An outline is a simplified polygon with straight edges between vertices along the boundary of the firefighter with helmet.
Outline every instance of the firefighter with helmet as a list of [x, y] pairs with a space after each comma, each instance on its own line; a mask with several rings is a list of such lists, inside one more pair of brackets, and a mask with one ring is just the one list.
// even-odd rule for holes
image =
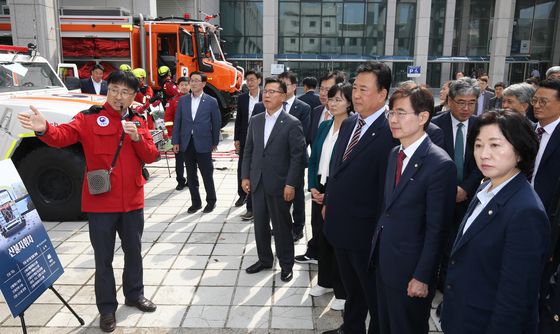
[[154, 95], [153, 89], [146, 84], [146, 71], [141, 68], [136, 68], [130, 72], [137, 78], [139, 83], [139, 87], [134, 100], [135, 101], [143, 105], [138, 107], [134, 110], [139, 113], [144, 113], [144, 111], [148, 110], [147, 120], [149, 129], [155, 129], [154, 118], [149, 114], [150, 108], [149, 110], [150, 105], [156, 106], [160, 103]]
[[131, 67], [127, 64], [122, 64], [119, 66], [119, 70], [123, 71], [124, 72], [130, 72], [132, 71]]
[[167, 66], [161, 66], [158, 70], [158, 75], [159, 75], [162, 88], [164, 95], [164, 107], [167, 107], [167, 102], [171, 100], [176, 96], [179, 95], [179, 91], [177, 85], [173, 82], [170, 68]]

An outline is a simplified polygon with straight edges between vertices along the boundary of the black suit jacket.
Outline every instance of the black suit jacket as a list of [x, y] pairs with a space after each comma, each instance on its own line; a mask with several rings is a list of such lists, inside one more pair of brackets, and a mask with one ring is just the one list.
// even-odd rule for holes
[[534, 184], [534, 188], [548, 212], [553, 203], [552, 203], [554, 191], [558, 186], [558, 181], [560, 177], [560, 125], [558, 125], [552, 134], [548, 142], [538, 167], [538, 169], [535, 175]]
[[298, 99], [306, 103], [310, 106], [312, 110], [321, 104], [319, 97], [314, 91], [308, 91], [308, 92], [298, 97]]
[[503, 98], [499, 98], [495, 96], [489, 99], [489, 110], [496, 109], [500, 109], [502, 108], [502, 104]]
[[[297, 118], [300, 122], [302, 126], [306, 140], [306, 142], [309, 135], [310, 119], [310, 113], [311, 111], [309, 105], [304, 102], [300, 101], [296, 98], [289, 111], [289, 114]], [[264, 105], [260, 102], [255, 105], [253, 112], [253, 116], [261, 113], [265, 111]]]
[[309, 136], [307, 140], [310, 146], [312, 147], [313, 142], [317, 133], [317, 131], [319, 127], [319, 121], [322, 117], [325, 106], [321, 105], [319, 105], [312, 110], [310, 120], [309, 132]]
[[[234, 141], [240, 141], [241, 147], [244, 147], [246, 141], [247, 131], [249, 120], [249, 93], [243, 93], [238, 97], [237, 106], [237, 111], [234, 130]], [[263, 92], [259, 91], [259, 101], [262, 101], [262, 93]]]
[[[80, 83], [82, 93], [91, 94], [96, 94], [95, 88], [94, 88], [92, 79], [90, 78], [86, 78], [88, 79], [82, 79]], [[101, 85], [100, 94], [98, 95], [107, 95], [107, 82], [104, 80], [102, 80]]]
[[389, 151], [399, 143], [393, 139], [386, 117], [380, 115], [365, 132], [348, 157], [343, 162], [343, 156], [351, 137], [358, 118], [357, 114], [348, 117], [341, 125], [338, 138], [333, 150], [325, 198], [326, 212], [326, 217], [324, 225], [324, 232], [328, 241], [333, 247], [357, 250], [369, 252], [377, 220], [382, 210], [383, 194]]
[[[463, 168], [463, 182], [456, 184], [468, 193], [469, 200], [472, 199], [483, 177], [482, 174], [478, 168], [472, 151], [467, 143], [465, 150]], [[452, 124], [451, 117], [451, 113], [448, 112], [432, 119], [432, 122], [441, 128], [444, 134], [444, 149], [453, 160], [454, 154], [454, 145]], [[478, 119], [474, 116], [469, 117], [468, 130], [469, 131]]]

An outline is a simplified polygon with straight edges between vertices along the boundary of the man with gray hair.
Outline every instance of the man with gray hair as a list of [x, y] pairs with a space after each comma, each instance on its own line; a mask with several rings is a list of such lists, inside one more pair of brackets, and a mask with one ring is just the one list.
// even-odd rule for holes
[[554, 67], [550, 67], [546, 72], [546, 79], [551, 79], [560, 80], [560, 66], [552, 66]]
[[444, 148], [454, 161], [457, 168], [457, 183], [456, 202], [454, 212], [454, 219], [450, 227], [449, 238], [446, 244], [438, 281], [438, 287], [442, 292], [450, 251], [460, 224], [465, 214], [470, 201], [473, 197], [482, 179], [482, 175], [476, 164], [472, 150], [467, 146], [467, 134], [478, 118], [473, 115], [477, 107], [480, 88], [476, 79], [468, 78], [462, 78], [458, 80], [451, 81], [449, 85], [448, 100], [450, 111], [434, 118], [432, 122], [441, 128], [444, 133]]
[[503, 94], [504, 98], [503, 97], [502, 108], [507, 109], [526, 115], [528, 110], [531, 108], [531, 100], [535, 92], [535, 88], [531, 84], [525, 83], [520, 83], [516, 84], [513, 84], [509, 86], [504, 90]]

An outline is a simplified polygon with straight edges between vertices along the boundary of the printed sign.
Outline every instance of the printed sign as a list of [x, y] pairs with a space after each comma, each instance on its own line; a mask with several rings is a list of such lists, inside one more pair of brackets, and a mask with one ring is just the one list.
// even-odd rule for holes
[[421, 74], [421, 66], [407, 66], [407, 77], [419, 77]]
[[11, 159], [0, 161], [0, 289], [14, 318], [18, 316], [24, 311], [47, 289], [62, 275], [63, 269], [40, 218], [22, 181]]
[[283, 73], [285, 71], [284, 68], [284, 64], [271, 64], [271, 74], [273, 75], [277, 75]]

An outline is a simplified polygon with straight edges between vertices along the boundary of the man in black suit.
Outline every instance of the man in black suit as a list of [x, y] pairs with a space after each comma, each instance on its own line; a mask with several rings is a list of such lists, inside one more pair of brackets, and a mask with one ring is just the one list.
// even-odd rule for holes
[[[308, 138], [308, 133], [309, 129], [311, 109], [309, 105], [299, 100], [295, 96], [295, 92], [297, 88], [297, 79], [294, 73], [290, 72], [284, 72], [277, 77], [286, 84], [287, 88], [286, 99], [284, 103], [285, 110], [300, 120], [304, 132], [305, 138]], [[304, 173], [301, 174], [300, 183], [296, 188], [296, 192], [294, 201], [292, 214], [294, 227], [293, 230], [293, 237], [294, 241], [300, 240], [303, 236], [303, 231], [305, 224], [305, 206], [304, 183]], [[307, 167], [307, 150], [304, 151], [304, 168]]]
[[254, 213], [254, 229], [259, 261], [245, 269], [248, 274], [253, 274], [273, 267], [273, 255], [271, 247], [271, 237], [270, 222], [272, 222], [277, 257], [281, 268], [281, 281], [288, 282], [293, 278], [294, 250], [290, 212], [291, 203], [295, 197], [295, 192], [303, 173], [304, 150], [306, 145], [302, 127], [298, 119], [282, 110], [287, 88], [282, 80], [275, 78], [266, 78], [263, 93], [263, 103], [267, 111], [254, 116], [249, 124], [242, 168], [242, 187], [248, 193], [252, 193]]
[[391, 134], [387, 120], [384, 116], [385, 104], [391, 84], [391, 69], [383, 63], [366, 62], [357, 69], [357, 75], [353, 85], [352, 101], [357, 115], [350, 116], [342, 123], [332, 156], [328, 183], [324, 199], [324, 231], [327, 241], [334, 247], [341, 278], [346, 292], [346, 299], [343, 325], [339, 328], [325, 333], [341, 333], [362, 334], [366, 332], [365, 321], [369, 310], [370, 318], [368, 333], [378, 333], [375, 275], [367, 267], [370, 256], [370, 251], [376, 223], [381, 213], [388, 156], [391, 149], [397, 145]]
[[313, 77], [306, 77], [302, 82], [304, 89], [304, 94], [298, 97], [298, 99], [306, 103], [310, 106], [312, 110], [321, 104], [319, 97], [315, 92], [317, 85], [317, 79]]
[[482, 74], [478, 79], [478, 83], [480, 88], [480, 92], [477, 100], [476, 111], [475, 115], [479, 115], [489, 110], [490, 108], [490, 99], [494, 97], [494, 93], [488, 89], [488, 84], [489, 78], [486, 74]]
[[107, 82], [103, 79], [104, 67], [99, 64], [95, 64], [91, 72], [91, 77], [86, 79], [82, 79], [80, 83], [81, 87], [81, 92], [86, 94], [107, 95]]
[[503, 98], [503, 93], [505, 88], [505, 84], [503, 82], [499, 82], [494, 85], [494, 88], [495, 96], [489, 99], [489, 110], [496, 109], [500, 109], [502, 108]]
[[251, 220], [253, 217], [251, 195], [245, 193], [241, 186], [241, 170], [243, 162], [243, 155], [249, 121], [252, 117], [254, 108], [256, 104], [263, 100], [260, 88], [262, 77], [261, 73], [253, 70], [250, 70], [245, 73], [245, 77], [248, 89], [248, 92], [240, 95], [237, 102], [237, 110], [234, 133], [234, 144], [236, 152], [239, 156], [237, 176], [238, 176], [238, 192], [239, 198], [235, 203], [235, 207], [239, 207], [246, 203], [246, 212], [240, 217], [244, 220]]
[[457, 169], [455, 209], [453, 223], [450, 224], [448, 237], [440, 270], [438, 286], [441, 290], [444, 282], [449, 255], [459, 227], [467, 208], [477, 189], [483, 177], [476, 164], [472, 150], [466, 145], [468, 132], [476, 121], [476, 117], [472, 115], [476, 109], [480, 88], [475, 79], [468, 78], [452, 81], [449, 85], [448, 101], [450, 108], [450, 112], [440, 115], [431, 121], [444, 131], [444, 149], [454, 161]]

